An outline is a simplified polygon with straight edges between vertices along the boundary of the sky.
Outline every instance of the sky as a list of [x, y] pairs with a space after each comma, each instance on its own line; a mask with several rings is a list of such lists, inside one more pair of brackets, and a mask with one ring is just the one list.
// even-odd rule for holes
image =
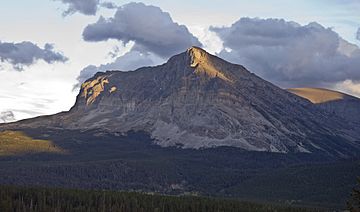
[[283, 88], [298, 87], [323, 87], [342, 91], [360, 97], [360, 0], [271, 0], [267, 1], [257, 0], [147, 0], [134, 2], [126, 0], [5, 0], [0, 2], [0, 122], [6, 122], [69, 110], [74, 103], [80, 84], [97, 72], [115, 69], [124, 71], [133, 70], [141, 66], [161, 64], [173, 55], [182, 52], [194, 44], [231, 62], [241, 64], [261, 77]]

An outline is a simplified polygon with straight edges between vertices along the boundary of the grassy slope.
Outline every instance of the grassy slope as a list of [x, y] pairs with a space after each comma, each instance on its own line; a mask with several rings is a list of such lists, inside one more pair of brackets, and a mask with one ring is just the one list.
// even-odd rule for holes
[[55, 145], [52, 141], [39, 139], [35, 139], [29, 136], [22, 132], [18, 131], [5, 131], [0, 133], [0, 156], [7, 156], [23, 154], [36, 153], [65, 153], [65, 151]]

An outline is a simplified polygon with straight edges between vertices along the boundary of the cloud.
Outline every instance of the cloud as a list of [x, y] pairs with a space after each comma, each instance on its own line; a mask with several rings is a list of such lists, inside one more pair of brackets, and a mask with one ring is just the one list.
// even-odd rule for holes
[[210, 27], [223, 41], [224, 50], [219, 53], [220, 56], [235, 63], [239, 63], [245, 66], [262, 77], [279, 85], [285, 87], [314, 86], [322, 86], [343, 81], [347, 79], [360, 80], [360, 51], [358, 46], [349, 43], [343, 39], [335, 32], [330, 28], [326, 28], [319, 24], [314, 22], [306, 25], [301, 25], [295, 22], [288, 22], [282, 19], [274, 19], [242, 18], [229, 27]]
[[[109, 55], [116, 59], [110, 63], [98, 66], [90, 65], [81, 70], [80, 74], [77, 79], [79, 83], [75, 85], [75, 88], [98, 72], [104, 72], [108, 70], [116, 70], [125, 71], [134, 70], [141, 67], [157, 65], [165, 61], [169, 57], [186, 50], [189, 47], [194, 45], [201, 46], [201, 44], [197, 38], [189, 32], [186, 26], [175, 23], [167, 12], [163, 12], [160, 8], [153, 6], [148, 6], [142, 3], [130, 3], [118, 8], [113, 18], [106, 19], [101, 16], [96, 23], [88, 25], [83, 32], [83, 37], [85, 41], [96, 42], [112, 39], [118, 40], [125, 45], [132, 45], [130, 51], [121, 56], [117, 56], [120, 51], [117, 47]], [[103, 5], [103, 7], [114, 8], [117, 6], [113, 4]]]
[[346, 80], [345, 81], [338, 83], [334, 86], [335, 89], [343, 91], [343, 92], [351, 94], [355, 96], [360, 97], [360, 81]]
[[104, 2], [100, 4], [100, 6], [108, 9], [114, 9], [118, 8], [118, 6], [112, 2]]
[[70, 15], [75, 13], [76, 12], [83, 13], [81, 14], [88, 15], [95, 15], [98, 9], [99, 4], [99, 0], [58, 0], [56, 1], [60, 1], [65, 4], [68, 5], [68, 9], [65, 11], [63, 13], [64, 16]]
[[189, 27], [189, 28], [193, 34], [197, 37], [202, 44], [203, 47], [202, 48], [206, 50], [208, 52], [212, 54], [215, 54], [220, 52], [223, 48], [222, 41], [219, 37], [215, 32], [209, 30], [209, 27], [195, 26], [191, 26], [193, 27]]
[[0, 112], [0, 123], [6, 123], [11, 122], [16, 120], [14, 115], [12, 111], [2, 111], [4, 112]]
[[360, 41], [360, 28], [358, 28], [356, 36], [356, 39]]
[[185, 26], [174, 22], [168, 13], [164, 12], [159, 8], [154, 6], [148, 6], [142, 3], [130, 3], [118, 8], [114, 17], [107, 19], [101, 16], [96, 23], [88, 25], [83, 32], [83, 37], [85, 41], [97, 42], [100, 41], [105, 41], [109, 39], [114, 39], [122, 41], [126, 43], [130, 41], [134, 41], [138, 51], [147, 52], [151, 52], [165, 58], [169, 57], [184, 50], [193, 45], [201, 46], [201, 44], [197, 38], [193, 36]]
[[108, 70], [116, 70], [125, 71], [134, 70], [141, 67], [147, 66], [151, 66], [159, 64], [163, 62], [164, 62], [163, 59], [157, 56], [150, 53], [145, 54], [135, 50], [133, 50], [117, 58], [114, 62], [98, 66], [90, 65], [83, 69], [77, 79], [80, 82], [74, 87], [77, 87], [88, 79], [95, 75], [95, 73], [100, 72], [104, 72]]
[[63, 53], [55, 52], [52, 44], [45, 44], [44, 48], [39, 48], [36, 44], [26, 41], [19, 43], [9, 43], [0, 41], [0, 62], [7, 62], [11, 64], [16, 70], [22, 70], [24, 66], [28, 66], [34, 64], [38, 60], [43, 60], [47, 63], [51, 64], [55, 62], [64, 62], [69, 59], [62, 54]]

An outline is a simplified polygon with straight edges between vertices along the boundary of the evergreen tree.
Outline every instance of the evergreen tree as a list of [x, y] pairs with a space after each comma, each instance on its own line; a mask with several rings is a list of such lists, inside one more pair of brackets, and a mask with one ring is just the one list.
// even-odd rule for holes
[[352, 189], [351, 198], [348, 202], [348, 209], [352, 212], [360, 212], [360, 176], [358, 179], [358, 183], [356, 187]]

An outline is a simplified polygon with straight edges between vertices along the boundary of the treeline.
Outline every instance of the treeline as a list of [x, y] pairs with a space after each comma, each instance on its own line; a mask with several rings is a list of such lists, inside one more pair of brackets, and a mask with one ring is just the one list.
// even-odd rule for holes
[[351, 212], [360, 212], [360, 177], [358, 177], [357, 182], [358, 180], [358, 184], [353, 188], [351, 195], [351, 197], [347, 203], [347, 209]]
[[0, 186], [0, 212], [15, 211], [38, 211], [42, 212], [55, 211], [78, 211], [95, 212], [100, 211], [109, 212], [113, 211], [136, 212], [176, 212], [180, 211], [193, 212], [197, 211], [206, 212], [214, 211], [218, 212], [222, 211], [226, 212], [245, 211], [317, 211], [312, 209], [286, 207], [262, 204], [258, 204], [233, 200], [215, 199], [202, 197], [184, 196], [165, 196], [126, 192], [104, 191], [79, 190], [46, 188], [31, 188], [11, 186]]

